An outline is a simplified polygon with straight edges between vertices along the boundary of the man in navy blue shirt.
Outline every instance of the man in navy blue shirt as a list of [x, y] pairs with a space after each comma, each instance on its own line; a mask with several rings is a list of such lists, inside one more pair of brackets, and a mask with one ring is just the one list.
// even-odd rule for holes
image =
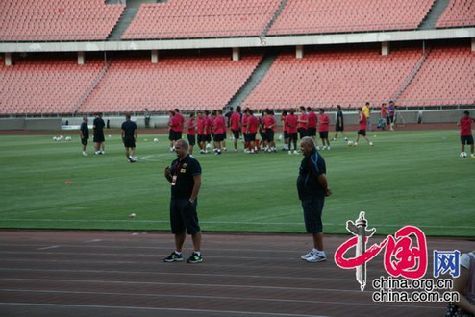
[[122, 123], [121, 129], [122, 133], [122, 139], [125, 149], [125, 154], [130, 163], [136, 162], [135, 152], [136, 148], [137, 132], [137, 126], [135, 122], [131, 121], [131, 115], [126, 113], [126, 121]]
[[201, 184], [201, 167], [198, 161], [194, 158], [188, 155], [188, 141], [181, 139], [176, 141], [175, 146], [175, 151], [178, 157], [172, 163], [170, 167], [166, 167], [163, 174], [171, 186], [170, 217], [171, 230], [175, 237], [175, 251], [162, 260], [165, 262], [179, 262], [184, 260], [182, 250], [186, 237], [187, 233], [191, 235], [193, 247], [193, 252], [187, 260], [188, 263], [201, 263], [203, 260], [200, 250], [201, 242], [201, 232], [197, 215], [197, 198]]
[[313, 139], [307, 136], [302, 138], [300, 146], [304, 157], [301, 163], [297, 184], [298, 195], [303, 207], [305, 224], [307, 232], [312, 234], [313, 242], [313, 249], [301, 258], [309, 262], [318, 262], [326, 260], [326, 255], [323, 246], [323, 227], [321, 219], [325, 198], [331, 195], [331, 191], [328, 186], [326, 175], [326, 165], [322, 156], [320, 156], [315, 147]]
[[88, 120], [87, 116], [83, 116], [83, 121], [80, 127], [80, 130], [81, 142], [83, 146], [83, 156], [87, 156], [87, 154], [86, 150], [89, 136], [88, 125], [87, 126]]

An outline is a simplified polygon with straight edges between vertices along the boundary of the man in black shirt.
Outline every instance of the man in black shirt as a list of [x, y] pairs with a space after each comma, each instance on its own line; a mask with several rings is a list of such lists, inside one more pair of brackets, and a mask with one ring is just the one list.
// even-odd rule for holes
[[200, 250], [201, 242], [201, 233], [196, 210], [197, 206], [197, 198], [201, 184], [201, 167], [198, 161], [188, 155], [188, 144], [186, 140], [181, 139], [176, 141], [175, 146], [175, 151], [178, 157], [172, 163], [170, 167], [166, 167], [164, 171], [164, 176], [171, 185], [170, 218], [171, 230], [175, 237], [175, 251], [162, 260], [165, 262], [172, 262], [183, 261], [182, 249], [185, 241], [187, 233], [191, 235], [193, 246], [193, 252], [187, 260], [188, 263], [201, 263], [203, 260]]
[[323, 249], [323, 229], [321, 217], [324, 204], [325, 197], [331, 195], [326, 176], [326, 165], [324, 159], [319, 154], [316, 149], [312, 138], [307, 136], [301, 139], [301, 148], [304, 158], [301, 163], [297, 184], [298, 195], [303, 207], [305, 224], [307, 232], [312, 234], [313, 242], [313, 248], [308, 254], [301, 256], [302, 259], [311, 262], [318, 262], [326, 260], [326, 255]]
[[87, 121], [88, 123], [88, 119], [87, 116], [83, 116], [83, 121], [80, 127], [80, 130], [81, 142], [83, 146], [83, 156], [87, 156], [87, 154], [86, 149], [89, 135]]
[[105, 154], [105, 143], [104, 145], [105, 140], [104, 131], [105, 123], [103, 119], [102, 118], [102, 113], [97, 113], [95, 118], [93, 122], [93, 141], [95, 144], [95, 155], [100, 155]]
[[[340, 105], [337, 105], [336, 122], [335, 129], [336, 131], [335, 136], [333, 139], [335, 142], [337, 139], [339, 131], [343, 136], [344, 128], [343, 113]], [[345, 139], [346, 141], [346, 136]]]
[[126, 113], [126, 121], [122, 123], [121, 129], [122, 131], [122, 140], [124, 144], [125, 150], [125, 154], [130, 163], [136, 162], [135, 151], [136, 147], [137, 133], [137, 126], [135, 122], [131, 121], [131, 115]]

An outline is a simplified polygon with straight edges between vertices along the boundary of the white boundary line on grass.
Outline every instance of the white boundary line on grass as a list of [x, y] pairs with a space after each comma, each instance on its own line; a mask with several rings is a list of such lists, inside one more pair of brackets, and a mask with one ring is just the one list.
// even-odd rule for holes
[[[83, 219], [27, 219], [8, 218], [6, 219], [1, 219], [0, 224], [3, 222], [44, 222], [85, 223], [109, 223], [113, 222], [124, 223], [164, 223], [168, 224], [170, 220], [153, 220], [123, 219], [93, 219], [89, 220]], [[201, 224], [220, 224], [225, 225], [229, 224], [246, 225], [261, 225], [265, 226], [282, 225], [294, 225], [303, 226], [304, 222], [277, 222], [273, 223], [267, 222], [253, 222], [231, 221], [200, 221]], [[442, 226], [418, 224], [410, 224], [412, 225], [426, 228], [443, 229], [471, 229], [475, 230], [475, 226]], [[402, 227], [408, 224], [378, 224], [372, 223], [371, 227]], [[339, 224], [335, 223], [324, 223], [325, 226], [341, 226], [343, 229], [345, 225], [344, 223]]]
[[322, 315], [314, 315], [294, 314], [272, 313], [253, 312], [247, 311], [218, 310], [206, 309], [194, 309], [178, 308], [158, 307], [136, 306], [128, 306], [106, 305], [93, 305], [87, 304], [83, 305], [61, 304], [20, 303], [0, 302], [0, 306], [23, 306], [27, 307], [31, 306], [48, 307], [78, 308], [89, 308], [112, 309], [140, 310], [164, 311], [205, 313], [228, 314], [232, 314], [250, 316], [254, 315], [256, 316], [260, 316], [303, 317], [327, 317]]

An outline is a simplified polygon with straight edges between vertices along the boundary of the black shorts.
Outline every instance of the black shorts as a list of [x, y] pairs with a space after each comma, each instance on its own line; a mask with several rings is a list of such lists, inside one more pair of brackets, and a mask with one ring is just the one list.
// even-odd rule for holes
[[324, 198], [313, 198], [311, 199], [301, 201], [302, 205], [304, 214], [304, 218], [306, 230], [309, 233], [318, 233], [323, 232], [323, 226], [321, 218], [324, 204]]
[[258, 133], [251, 133], [247, 134], [248, 136], [248, 141], [251, 142], [255, 141], [256, 139], [256, 134]]
[[274, 131], [271, 129], [266, 129], [264, 135], [266, 141], [269, 142], [273, 142], [274, 140]]
[[298, 131], [300, 138], [301, 139], [306, 136], [307, 136], [307, 129], [299, 128]]
[[474, 140], [472, 135], [467, 135], [469, 136], [461, 136], [461, 143], [464, 144], [470, 145], [474, 144]]
[[289, 138], [289, 134], [286, 132], [284, 132], [284, 140], [288, 139]]
[[289, 142], [296, 141], [297, 141], [297, 133], [288, 133], [288, 136]]
[[343, 132], [344, 130], [344, 126], [342, 125], [336, 125], [336, 132]]
[[195, 134], [187, 134], [187, 139], [190, 146], [194, 146], [196, 143], [196, 139]]
[[188, 234], [192, 234], [200, 232], [200, 228], [196, 210], [197, 206], [197, 199], [192, 205], [188, 199], [171, 199], [170, 204], [170, 217], [171, 233], [182, 233], [186, 231]]
[[224, 134], [214, 134], [213, 136], [213, 140], [216, 142], [222, 142], [224, 139]]
[[182, 138], [182, 132], [177, 132], [170, 130], [169, 133], [169, 139], [170, 141], [174, 141], [178, 140]]
[[206, 142], [206, 135], [202, 134], [198, 134], [197, 139], [197, 140], [199, 143], [204, 142]]
[[88, 139], [86, 136], [85, 138], [81, 138], [81, 141], [82, 145], [87, 145], [88, 141]]
[[394, 115], [389, 115], [388, 118], [388, 124], [391, 123], [395, 122], [394, 121]]
[[316, 136], [316, 128], [308, 128], [307, 133], [308, 136]]
[[123, 139], [124, 147], [129, 148], [134, 148], [136, 147], [136, 143], [135, 138], [125, 138]]
[[328, 131], [323, 131], [325, 132], [319, 132], [319, 135], [321, 139], [328, 139]]
[[205, 134], [205, 141], [207, 142], [211, 142], [212, 140], [212, 135], [210, 134]]
[[250, 142], [250, 139], [248, 138], [250, 138], [248, 133], [243, 133], [243, 137], [245, 142]]
[[359, 130], [357, 134], [359, 135], [366, 136], [366, 130]]
[[93, 142], [97, 143], [104, 142], [105, 140], [104, 134], [102, 133], [97, 133], [99, 134], [94, 134], [93, 137]]
[[236, 140], [240, 139], [239, 138], [239, 134], [240, 134], [239, 130], [232, 130], [233, 135]]

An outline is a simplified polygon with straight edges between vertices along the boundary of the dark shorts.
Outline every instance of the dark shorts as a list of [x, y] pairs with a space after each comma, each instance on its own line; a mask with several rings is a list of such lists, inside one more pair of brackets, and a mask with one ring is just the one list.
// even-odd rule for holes
[[256, 139], [256, 134], [258, 133], [251, 133], [247, 134], [248, 136], [248, 141], [251, 142], [255, 141]]
[[170, 141], [174, 141], [178, 140], [182, 138], [182, 132], [177, 132], [170, 130], [169, 133], [169, 139]]
[[316, 128], [308, 128], [307, 133], [308, 136], [316, 136]]
[[82, 145], [87, 145], [88, 141], [88, 140], [87, 136], [86, 138], [81, 138], [81, 141]]
[[468, 135], [470, 136], [461, 136], [461, 143], [464, 144], [470, 145], [474, 144], [474, 140], [472, 135]]
[[388, 118], [388, 123], [393, 123], [394, 121], [394, 115], [389, 115]]
[[323, 232], [323, 226], [321, 218], [324, 204], [324, 198], [313, 198], [309, 200], [304, 200], [301, 202], [302, 204], [304, 215], [305, 226], [308, 233], [318, 233]]
[[224, 134], [214, 134], [213, 136], [213, 140], [216, 142], [220, 142], [224, 140], [225, 136], [224, 138]]
[[243, 137], [245, 142], [250, 142], [250, 135], [247, 133], [243, 133]]
[[266, 129], [264, 135], [264, 139], [269, 142], [273, 142], [274, 140], [274, 131], [271, 129]]
[[366, 130], [359, 130], [357, 134], [359, 135], [366, 136]]
[[190, 146], [194, 146], [196, 143], [196, 139], [195, 134], [187, 134], [187, 139]]
[[319, 132], [319, 135], [321, 139], [328, 139], [328, 131], [324, 131], [326, 132]]
[[286, 132], [284, 132], [284, 139], [288, 139], [289, 137], [288, 133]]
[[289, 142], [296, 141], [297, 141], [297, 133], [288, 133], [288, 136]]
[[307, 136], [307, 129], [300, 128], [299, 130], [298, 128], [298, 131], [300, 138], [301, 139], [306, 136]]
[[239, 130], [232, 130], [233, 135], [236, 140], [240, 139], [239, 138]]
[[336, 132], [343, 132], [344, 130], [344, 126], [342, 125], [336, 125]]
[[198, 134], [197, 139], [197, 140], [199, 143], [207, 141], [206, 140], [206, 135], [202, 134]]
[[207, 142], [211, 142], [212, 140], [212, 135], [210, 134], [205, 134], [205, 141]]
[[135, 138], [125, 138], [123, 139], [124, 147], [129, 148], [135, 148], [136, 146]]
[[97, 133], [99, 134], [94, 134], [93, 137], [93, 142], [97, 143], [104, 142], [105, 140], [104, 134], [102, 133]]
[[188, 234], [192, 234], [200, 232], [200, 228], [196, 210], [197, 206], [197, 200], [192, 204], [186, 199], [171, 199], [170, 204], [170, 217], [171, 233], [181, 233], [186, 231]]

